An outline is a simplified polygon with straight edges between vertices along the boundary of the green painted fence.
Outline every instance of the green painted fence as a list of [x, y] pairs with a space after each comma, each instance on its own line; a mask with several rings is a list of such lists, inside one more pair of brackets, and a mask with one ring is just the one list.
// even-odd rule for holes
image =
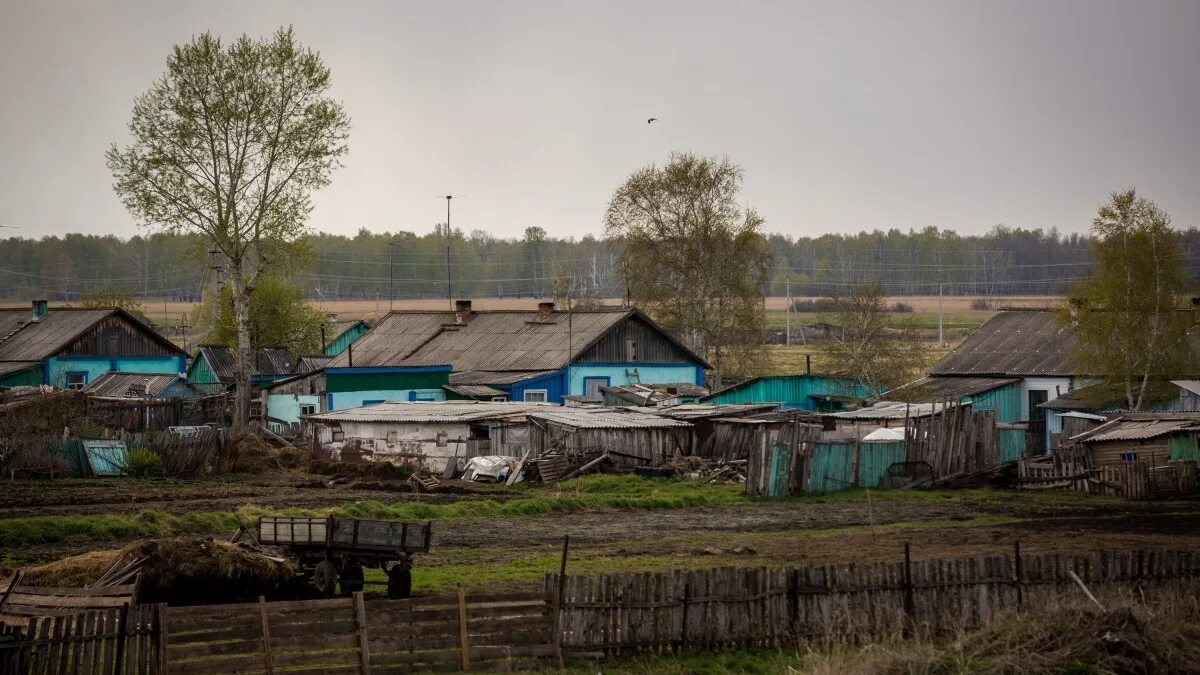
[[[838, 491], [854, 487], [854, 443], [819, 443], [814, 445], [807, 491], [821, 493]], [[892, 464], [905, 461], [905, 445], [902, 440], [878, 443], [860, 443], [857, 484], [861, 487], [878, 487], [881, 478]]]

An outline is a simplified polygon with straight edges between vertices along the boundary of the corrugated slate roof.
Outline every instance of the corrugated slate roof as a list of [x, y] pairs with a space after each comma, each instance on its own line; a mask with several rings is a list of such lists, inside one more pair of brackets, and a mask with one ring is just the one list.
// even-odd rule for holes
[[[874, 405], [857, 410], [834, 413], [826, 415], [833, 418], [852, 420], [883, 420], [904, 419], [908, 417], [924, 417], [941, 411], [945, 406], [941, 403], [911, 403], [888, 401], [880, 401]], [[949, 407], [953, 408], [956, 404], [952, 403]]]
[[469, 384], [445, 384], [443, 388], [454, 393], [464, 396], [472, 398], [506, 397], [508, 393], [487, 385]]
[[890, 397], [894, 393], [912, 394], [940, 398], [948, 397], [955, 398], [976, 395], [1018, 382], [1019, 379], [1011, 378], [963, 377], [952, 376], [948, 377], [927, 377], [907, 384], [885, 393], [884, 397]]
[[331, 363], [329, 367], [385, 367], [451, 365], [454, 371], [550, 371], [560, 369], [618, 325], [636, 315], [653, 324], [636, 310], [612, 311], [553, 311], [543, 319], [537, 311], [498, 310], [471, 312], [461, 324], [454, 312], [396, 311], [388, 315]]
[[1056, 312], [1049, 310], [1018, 310], [1000, 310], [930, 370], [931, 375], [1028, 376], [1057, 376], [1062, 377], [1091, 375], [1073, 361], [1072, 354], [1077, 346], [1077, 338], [1074, 332], [1060, 323]]
[[720, 417], [733, 417], [757, 414], [777, 410], [781, 407], [778, 403], [755, 404], [686, 404], [657, 408], [644, 407], [639, 410], [676, 419], [689, 420], [706, 419]]
[[1112, 426], [1106, 425], [1093, 431], [1104, 430], [1087, 438], [1087, 442], [1097, 442], [1131, 440], [1145, 440], [1171, 434], [1177, 432], [1196, 428], [1200, 420], [1192, 419], [1129, 420], [1120, 420]]
[[306, 416], [310, 420], [320, 422], [436, 423], [457, 423], [497, 419], [513, 415], [519, 415], [543, 407], [557, 407], [550, 404], [515, 402], [446, 401], [442, 402], [389, 402]]
[[301, 356], [297, 361], [295, 366], [293, 372], [297, 374], [305, 374], [317, 371], [323, 369], [333, 358], [332, 356], [322, 355]]
[[0, 361], [31, 361], [45, 359], [60, 351], [100, 321], [119, 311], [113, 308], [92, 310], [84, 309], [54, 308], [38, 321], [31, 321], [31, 309], [14, 309], [0, 310]]
[[582, 407], [556, 407], [529, 411], [528, 417], [538, 420], [580, 429], [642, 429], [665, 428], [687, 428], [693, 426], [687, 422], [658, 415], [632, 411], [626, 408]]
[[180, 380], [178, 374], [172, 373], [153, 374], [145, 373], [110, 372], [102, 375], [90, 383], [84, 388], [85, 392], [98, 396], [117, 397], [127, 397], [158, 396], [173, 383]]
[[[234, 383], [236, 370], [236, 352], [234, 348], [223, 345], [201, 345], [198, 351], [198, 356], [203, 355], [213, 372], [223, 384]], [[294, 367], [290, 354], [285, 349], [277, 347], [263, 347], [256, 350], [256, 369], [254, 374], [271, 376], [293, 374]]]
[[1200, 395], [1200, 380], [1174, 380], [1176, 381], [1171, 381], [1171, 383], [1193, 394]]
[[505, 372], [477, 371], [452, 372], [449, 377], [449, 384], [472, 384], [495, 385], [511, 384], [555, 372], [547, 370], [538, 371], [509, 371]]
[[7, 375], [40, 365], [40, 362], [36, 361], [13, 361], [11, 362], [0, 362], [0, 376]]

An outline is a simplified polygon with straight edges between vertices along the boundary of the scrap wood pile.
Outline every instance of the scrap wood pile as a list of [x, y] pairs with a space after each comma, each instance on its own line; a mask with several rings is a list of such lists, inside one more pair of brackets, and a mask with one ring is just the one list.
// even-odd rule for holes
[[657, 467], [638, 470], [639, 475], [650, 477], [661, 477], [674, 476], [682, 479], [705, 484], [730, 483], [744, 483], [746, 479], [746, 460], [713, 459], [697, 456], [684, 456], [678, 453]]
[[143, 602], [179, 602], [210, 601], [215, 597], [230, 599], [253, 598], [290, 583], [297, 573], [285, 559], [270, 555], [255, 546], [243, 543], [233, 543], [198, 537], [181, 537], [164, 539], [135, 541], [121, 550], [94, 551], [26, 570], [22, 578], [24, 583], [52, 586], [120, 586], [140, 577], [139, 600]]

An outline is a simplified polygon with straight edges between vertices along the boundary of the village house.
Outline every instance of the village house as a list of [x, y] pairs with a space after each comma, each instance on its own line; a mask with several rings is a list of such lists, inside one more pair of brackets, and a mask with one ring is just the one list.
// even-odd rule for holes
[[312, 424], [317, 457], [348, 461], [383, 461], [440, 474], [449, 460], [492, 455], [518, 457], [529, 448], [528, 428], [522, 415], [541, 408], [555, 408], [546, 404], [506, 403], [489, 403], [473, 401], [443, 401], [430, 403], [388, 402], [306, 416], [305, 420]]
[[974, 410], [995, 409], [1002, 460], [1011, 461], [1023, 454], [1044, 454], [1051, 446], [1051, 435], [1061, 433], [1062, 420], [1057, 411], [1049, 410], [1042, 405], [1080, 387], [1096, 383], [1096, 374], [1074, 362], [1078, 342], [1074, 331], [1063, 325], [1057, 313], [1049, 309], [1006, 309], [996, 313], [930, 370], [929, 377], [906, 387], [911, 400], [919, 400], [921, 388], [928, 390], [930, 400], [950, 399], [957, 403], [971, 403]]
[[[207, 393], [218, 393], [234, 386], [236, 379], [236, 348], [224, 345], [200, 345], [187, 372], [188, 379]], [[252, 383], [259, 389], [272, 382], [295, 374], [295, 361], [286, 349], [279, 347], [260, 347], [255, 352], [255, 369], [251, 376]]]
[[93, 396], [123, 398], [196, 398], [203, 394], [180, 373], [145, 373], [109, 372], [100, 376], [83, 388], [84, 392]]
[[703, 383], [706, 362], [636, 309], [560, 311], [551, 303], [541, 303], [536, 310], [473, 311], [470, 300], [457, 301], [455, 312], [393, 311], [328, 364], [325, 370], [329, 411], [360, 406], [373, 400], [443, 400], [461, 397], [492, 400], [504, 397], [511, 401], [561, 403], [571, 394], [600, 400], [602, 387], [632, 384]]
[[159, 373], [177, 376], [187, 370], [187, 354], [145, 323], [124, 310], [116, 308], [98, 309], [50, 308], [46, 300], [34, 300], [31, 309], [0, 309], [0, 387], [49, 385], [64, 389], [82, 389], [109, 372], [140, 373]]
[[1073, 445], [1081, 445], [1089, 451], [1092, 466], [1110, 466], [1139, 461], [1145, 462], [1152, 466], [1161, 466], [1173, 461], [1197, 461], [1197, 435], [1200, 431], [1200, 414], [1162, 412], [1164, 413], [1124, 413], [1066, 441]]

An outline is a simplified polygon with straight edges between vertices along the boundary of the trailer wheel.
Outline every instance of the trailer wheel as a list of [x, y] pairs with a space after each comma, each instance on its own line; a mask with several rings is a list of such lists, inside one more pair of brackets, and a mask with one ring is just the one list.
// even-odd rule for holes
[[335, 594], [337, 578], [338, 577], [336, 568], [332, 562], [328, 560], [323, 560], [316, 565], [313, 574], [313, 584], [320, 593], [326, 597], [331, 597]]
[[412, 578], [411, 573], [411, 565], [406, 562], [401, 562], [393, 565], [388, 572], [388, 585], [387, 587], [389, 599], [406, 599], [411, 597]]
[[341, 570], [340, 590], [343, 595], [350, 595], [355, 592], [359, 592], [363, 590], [364, 586], [364, 574], [363, 567], [356, 563], [347, 563]]

